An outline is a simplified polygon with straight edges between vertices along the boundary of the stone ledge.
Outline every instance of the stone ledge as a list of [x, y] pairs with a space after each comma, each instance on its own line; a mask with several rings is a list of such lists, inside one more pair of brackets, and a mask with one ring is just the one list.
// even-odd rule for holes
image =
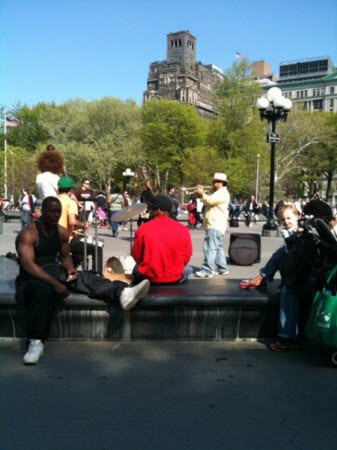
[[[61, 302], [53, 322], [51, 334], [51, 338], [66, 339], [158, 340], [164, 339], [171, 340], [189, 339], [198, 340], [210, 339], [269, 338], [275, 337], [278, 312], [278, 299], [275, 293], [275, 285], [271, 284], [269, 290], [243, 290], [239, 288], [239, 280], [218, 277], [210, 279], [194, 279], [182, 285], [166, 286], [152, 286], [147, 297], [137, 304], [133, 310], [126, 312], [121, 309], [119, 303], [108, 304], [103, 301], [78, 294], [72, 294]], [[15, 286], [14, 282], [13, 263], [6, 263], [6, 268], [2, 263], [2, 281], [0, 289], [0, 337], [25, 337], [24, 324], [25, 311], [17, 305], [14, 298]]]

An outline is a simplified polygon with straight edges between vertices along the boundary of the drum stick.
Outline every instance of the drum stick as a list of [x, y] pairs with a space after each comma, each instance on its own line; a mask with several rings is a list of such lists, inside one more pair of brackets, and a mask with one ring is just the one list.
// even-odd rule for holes
[[130, 221], [130, 255], [131, 255], [133, 240], [133, 218], [131, 218]]
[[83, 221], [84, 239], [84, 270], [87, 270], [87, 243], [86, 224], [86, 200], [84, 200], [83, 203], [83, 209], [84, 207], [83, 216]]
[[95, 265], [94, 269], [97, 273], [98, 271], [98, 247], [97, 230], [97, 226], [98, 226], [97, 222], [98, 218], [97, 211], [97, 205], [94, 213], [96, 221], [95, 219]]

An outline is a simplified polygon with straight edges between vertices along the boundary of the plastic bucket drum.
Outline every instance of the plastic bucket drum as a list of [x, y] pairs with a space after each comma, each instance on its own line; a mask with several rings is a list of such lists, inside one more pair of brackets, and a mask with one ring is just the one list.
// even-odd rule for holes
[[133, 279], [132, 271], [136, 263], [132, 256], [127, 256], [125, 257], [121, 256], [119, 257], [110, 257], [107, 261], [104, 267], [104, 277], [113, 280], [119, 280], [126, 281], [130, 283]]
[[[87, 236], [86, 240], [87, 244], [91, 244], [96, 245], [99, 247], [104, 247], [104, 240], [102, 239], [96, 239], [92, 236]], [[85, 242], [85, 239], [83, 238], [80, 239], [81, 242]]]

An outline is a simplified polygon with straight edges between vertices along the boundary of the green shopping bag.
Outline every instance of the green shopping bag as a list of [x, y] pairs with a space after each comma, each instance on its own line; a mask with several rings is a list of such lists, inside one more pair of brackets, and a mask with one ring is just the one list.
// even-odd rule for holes
[[331, 272], [322, 291], [317, 292], [314, 299], [305, 331], [308, 338], [320, 344], [327, 346], [337, 347], [337, 293], [329, 290], [329, 284], [337, 274], [337, 265]]

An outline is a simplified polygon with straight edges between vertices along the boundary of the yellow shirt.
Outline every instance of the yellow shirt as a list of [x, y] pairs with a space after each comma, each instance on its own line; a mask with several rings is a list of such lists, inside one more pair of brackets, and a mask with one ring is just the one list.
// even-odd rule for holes
[[229, 212], [228, 209], [229, 205], [230, 197], [227, 187], [222, 187], [210, 195], [204, 194], [201, 200], [206, 205], [206, 209], [204, 215], [203, 225], [206, 230], [213, 228], [218, 230], [223, 234], [225, 233], [227, 226], [228, 216]]
[[71, 214], [75, 214], [77, 218], [78, 212], [78, 208], [76, 202], [69, 197], [66, 193], [63, 193], [58, 195], [58, 199], [60, 200], [62, 207], [62, 211], [61, 216], [59, 220], [59, 225], [63, 226], [64, 228], [68, 229], [68, 235], [70, 239], [73, 235], [73, 231], [72, 227], [69, 223], [69, 221], [68, 216]]

